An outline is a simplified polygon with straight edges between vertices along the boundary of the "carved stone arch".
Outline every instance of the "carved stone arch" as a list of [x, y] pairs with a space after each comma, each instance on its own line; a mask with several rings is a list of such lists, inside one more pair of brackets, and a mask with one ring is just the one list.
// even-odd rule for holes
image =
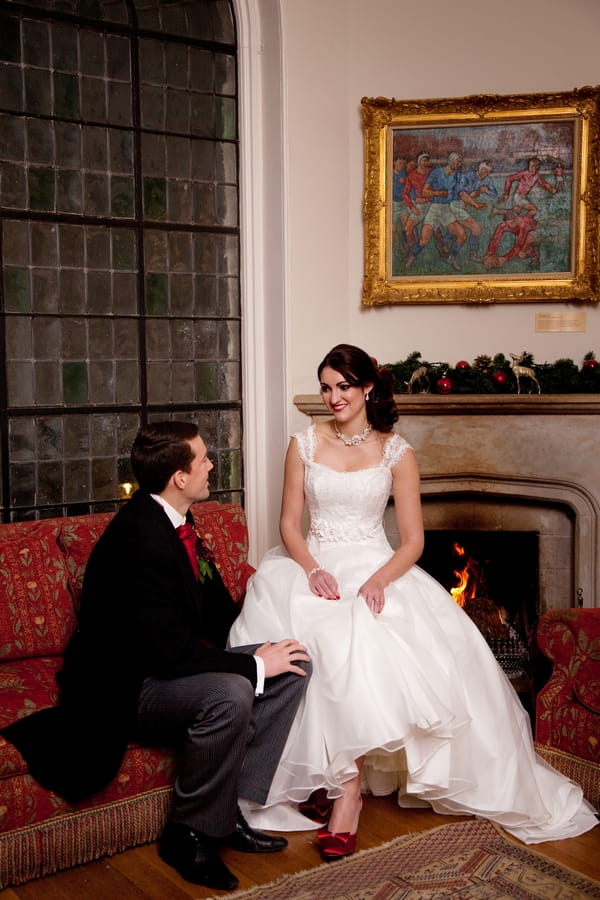
[[537, 503], [567, 510], [573, 521], [571, 555], [574, 596], [564, 598], [564, 607], [579, 604], [586, 606], [598, 606], [598, 580], [600, 573], [598, 569], [599, 535], [598, 526], [599, 508], [596, 500], [584, 485], [557, 479], [553, 480], [524, 477], [462, 473], [454, 473], [450, 475], [423, 475], [421, 489], [424, 500], [440, 500], [451, 495], [473, 500], [479, 505], [487, 499], [494, 501]]

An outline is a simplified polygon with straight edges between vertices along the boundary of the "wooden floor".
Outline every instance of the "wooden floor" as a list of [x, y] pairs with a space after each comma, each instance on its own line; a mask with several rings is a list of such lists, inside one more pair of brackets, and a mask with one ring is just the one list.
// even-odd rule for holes
[[[155, 843], [16, 887], [0, 891], [0, 900], [64, 900], [71, 897], [80, 900], [119, 900], [123, 898], [161, 900], [200, 900], [220, 893], [187, 883], [174, 870], [159, 859]], [[224, 859], [240, 880], [240, 890], [266, 883], [284, 875], [320, 865], [322, 861], [314, 842], [315, 833], [311, 831], [288, 835], [289, 845], [284, 852], [264, 855], [242, 854], [229, 849], [223, 852]], [[438, 815], [428, 810], [399, 810], [393, 797], [377, 798], [367, 797], [364, 804], [357, 849], [365, 849], [386, 842], [401, 834], [429, 829], [461, 820], [465, 817]], [[579, 838], [534, 845], [529, 848], [600, 882], [600, 825]]]

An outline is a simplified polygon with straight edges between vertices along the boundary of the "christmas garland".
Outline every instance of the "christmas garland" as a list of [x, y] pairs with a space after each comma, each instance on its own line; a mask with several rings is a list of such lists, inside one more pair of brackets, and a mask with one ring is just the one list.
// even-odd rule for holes
[[577, 366], [572, 359], [559, 359], [554, 363], [535, 363], [533, 355], [525, 351], [518, 356], [512, 354], [509, 360], [502, 352], [492, 357], [485, 354], [478, 355], [472, 363], [462, 359], [452, 366], [447, 362], [431, 362], [423, 360], [419, 351], [414, 351], [403, 361], [387, 364], [383, 366], [393, 375], [396, 393], [513, 394], [524, 393], [539, 392], [549, 394], [576, 393], [600, 393], [600, 364], [592, 351], [585, 354], [581, 366]]

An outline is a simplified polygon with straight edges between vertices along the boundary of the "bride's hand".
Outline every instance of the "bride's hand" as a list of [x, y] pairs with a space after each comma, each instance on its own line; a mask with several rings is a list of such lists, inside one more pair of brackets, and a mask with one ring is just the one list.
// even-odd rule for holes
[[340, 600], [338, 585], [336, 579], [324, 569], [319, 569], [312, 572], [309, 578], [309, 586], [312, 592], [318, 596], [331, 600]]
[[373, 576], [364, 583], [358, 591], [358, 595], [364, 599], [368, 607], [374, 615], [380, 614], [383, 610], [385, 604], [384, 585]]

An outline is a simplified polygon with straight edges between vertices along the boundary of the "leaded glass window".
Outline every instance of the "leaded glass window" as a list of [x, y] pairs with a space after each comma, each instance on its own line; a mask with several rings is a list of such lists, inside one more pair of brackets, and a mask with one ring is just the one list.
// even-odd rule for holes
[[242, 502], [242, 466], [236, 37], [232, 4], [224, 0], [43, 0], [22, 4], [0, 1], [0, 211], [2, 275], [0, 429], [1, 503], [5, 521], [114, 508], [131, 480], [128, 449], [141, 423], [164, 418], [189, 418], [198, 422], [214, 463], [211, 488], [213, 496]]

